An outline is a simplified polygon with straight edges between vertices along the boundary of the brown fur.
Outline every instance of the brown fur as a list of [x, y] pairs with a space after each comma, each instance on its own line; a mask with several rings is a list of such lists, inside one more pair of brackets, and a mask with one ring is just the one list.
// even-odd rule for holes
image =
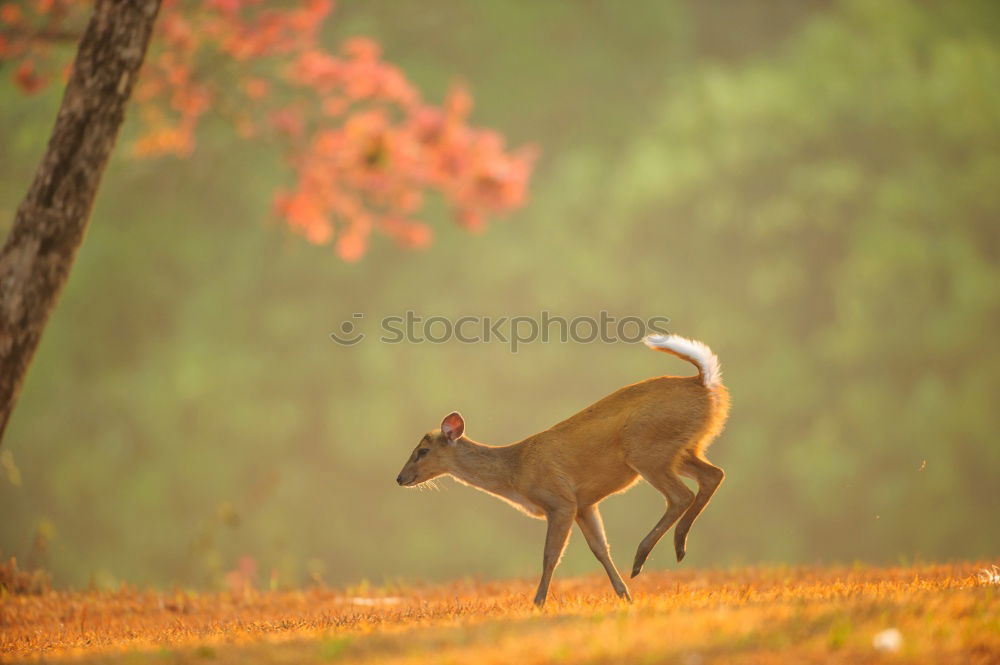
[[[464, 436], [464, 422], [456, 412], [446, 417], [441, 428], [426, 434], [396, 479], [402, 485], [413, 486], [445, 474], [502, 498], [533, 517], [544, 518], [548, 521], [542, 576], [534, 602], [544, 604], [552, 574], [565, 548], [573, 522], [576, 521], [619, 596], [631, 600], [628, 589], [611, 559], [597, 505], [607, 496], [627, 490], [642, 477], [665, 495], [667, 512], [637, 548], [631, 576], [637, 575], [651, 550], [669, 528], [680, 519], [674, 540], [678, 562], [684, 557], [687, 532], [723, 480], [723, 471], [706, 461], [704, 451], [724, 427], [729, 408], [729, 395], [722, 383], [707, 388], [700, 377], [657, 377], [621, 388], [573, 416], [518, 443], [500, 447], [485, 446]], [[683, 483], [678, 474], [693, 478], [699, 486], [697, 496]]]

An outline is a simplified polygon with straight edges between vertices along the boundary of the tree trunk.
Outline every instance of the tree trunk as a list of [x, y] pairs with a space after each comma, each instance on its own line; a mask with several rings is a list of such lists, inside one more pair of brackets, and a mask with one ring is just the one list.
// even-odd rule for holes
[[49, 144], [27, 195], [18, 208], [13, 226], [0, 253], [0, 436], [1, 440], [28, 368], [48, 318], [65, 283], [84, 234], [100, 180], [124, 117], [124, 112], [146, 52], [161, 0], [97, 0], [91, 19], [81, 39]]

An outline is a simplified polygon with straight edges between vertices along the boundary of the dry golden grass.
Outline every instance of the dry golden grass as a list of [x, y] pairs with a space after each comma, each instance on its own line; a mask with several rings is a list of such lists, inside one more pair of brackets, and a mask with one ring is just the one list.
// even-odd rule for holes
[[[0, 661], [78, 658], [91, 662], [124, 664], [148, 660], [165, 663], [544, 663], [678, 663], [693, 665], [721, 662], [758, 663], [867, 662], [1000, 663], [1000, 585], [978, 574], [987, 563], [898, 568], [781, 568], [647, 573], [633, 581], [634, 604], [624, 604], [615, 599], [605, 578], [597, 576], [555, 581], [547, 608], [538, 612], [529, 602], [534, 587], [529, 582], [469, 583], [395, 589], [339, 591], [315, 589], [299, 591], [204, 594], [122, 591], [10, 596], [0, 599]], [[897, 651], [879, 651], [872, 645], [875, 634], [893, 628], [903, 636]]]

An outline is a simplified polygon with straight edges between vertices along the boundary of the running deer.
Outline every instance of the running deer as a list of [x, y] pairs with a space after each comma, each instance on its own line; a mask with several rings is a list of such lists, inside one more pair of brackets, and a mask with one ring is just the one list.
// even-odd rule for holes
[[[447, 415], [439, 428], [424, 434], [396, 479], [400, 486], [413, 487], [445, 474], [510, 503], [528, 515], [548, 520], [542, 573], [534, 603], [543, 606], [554, 570], [561, 558], [575, 520], [619, 597], [631, 601], [630, 593], [611, 558], [598, 505], [607, 496], [627, 490], [642, 477], [664, 495], [667, 506], [664, 515], [637, 547], [631, 577], [638, 575], [654, 546], [679, 519], [674, 539], [677, 561], [684, 558], [688, 532], [724, 479], [724, 470], [706, 461], [705, 450], [724, 427], [729, 408], [728, 392], [722, 383], [719, 360], [706, 344], [673, 335], [650, 335], [643, 340], [652, 349], [673, 354], [697, 366], [698, 376], [686, 377], [665, 376], [648, 379], [620, 389], [553, 427], [507, 446], [486, 446], [465, 436], [465, 422], [457, 411]], [[694, 479], [698, 487], [697, 495], [682, 482], [681, 475]]]

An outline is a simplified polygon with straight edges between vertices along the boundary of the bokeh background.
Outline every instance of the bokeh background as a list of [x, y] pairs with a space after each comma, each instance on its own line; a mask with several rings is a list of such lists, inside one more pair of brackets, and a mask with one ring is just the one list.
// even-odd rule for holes
[[[326, 30], [330, 44], [360, 33], [374, 37], [431, 99], [440, 99], [455, 76], [468, 81], [477, 102], [473, 120], [543, 149], [529, 203], [521, 212], [472, 236], [435, 212], [435, 244], [424, 252], [403, 252], [384, 239], [357, 264], [342, 263], [329, 248], [311, 246], [270, 221], [270, 194], [288, 177], [276, 152], [240, 140], [223, 123], [205, 128], [193, 159], [136, 161], [120, 150], [106, 175], [86, 242], [40, 349], [6, 438], [0, 480], [0, 549], [28, 564], [48, 567], [61, 585], [218, 586], [243, 556], [254, 558], [263, 586], [536, 575], [545, 527], [485, 495], [444, 480], [438, 492], [402, 491], [393, 480], [413, 445], [451, 409], [462, 410], [473, 438], [501, 445], [545, 428], [623, 384], [662, 373], [688, 373], [688, 365], [629, 344], [532, 344], [513, 355], [505, 344], [333, 344], [327, 335], [357, 311], [370, 323], [411, 310], [424, 315], [562, 315], [669, 316], [673, 331], [707, 341], [721, 357], [734, 404], [730, 425], [709, 456], [729, 472], [726, 483], [693, 531], [685, 566], [993, 558], [1000, 554], [1000, 345], [1000, 5], [994, 2], [822, 1], [448, 2], [342, 2]], [[43, 150], [59, 98], [57, 89], [28, 99], [6, 85], [0, 91], [0, 223], [6, 231]], [[610, 540], [620, 567], [663, 510], [660, 495], [643, 485], [603, 504]], [[598, 570], [582, 538], [575, 532], [561, 574]], [[669, 544], [651, 557], [653, 567], [675, 567]]]

